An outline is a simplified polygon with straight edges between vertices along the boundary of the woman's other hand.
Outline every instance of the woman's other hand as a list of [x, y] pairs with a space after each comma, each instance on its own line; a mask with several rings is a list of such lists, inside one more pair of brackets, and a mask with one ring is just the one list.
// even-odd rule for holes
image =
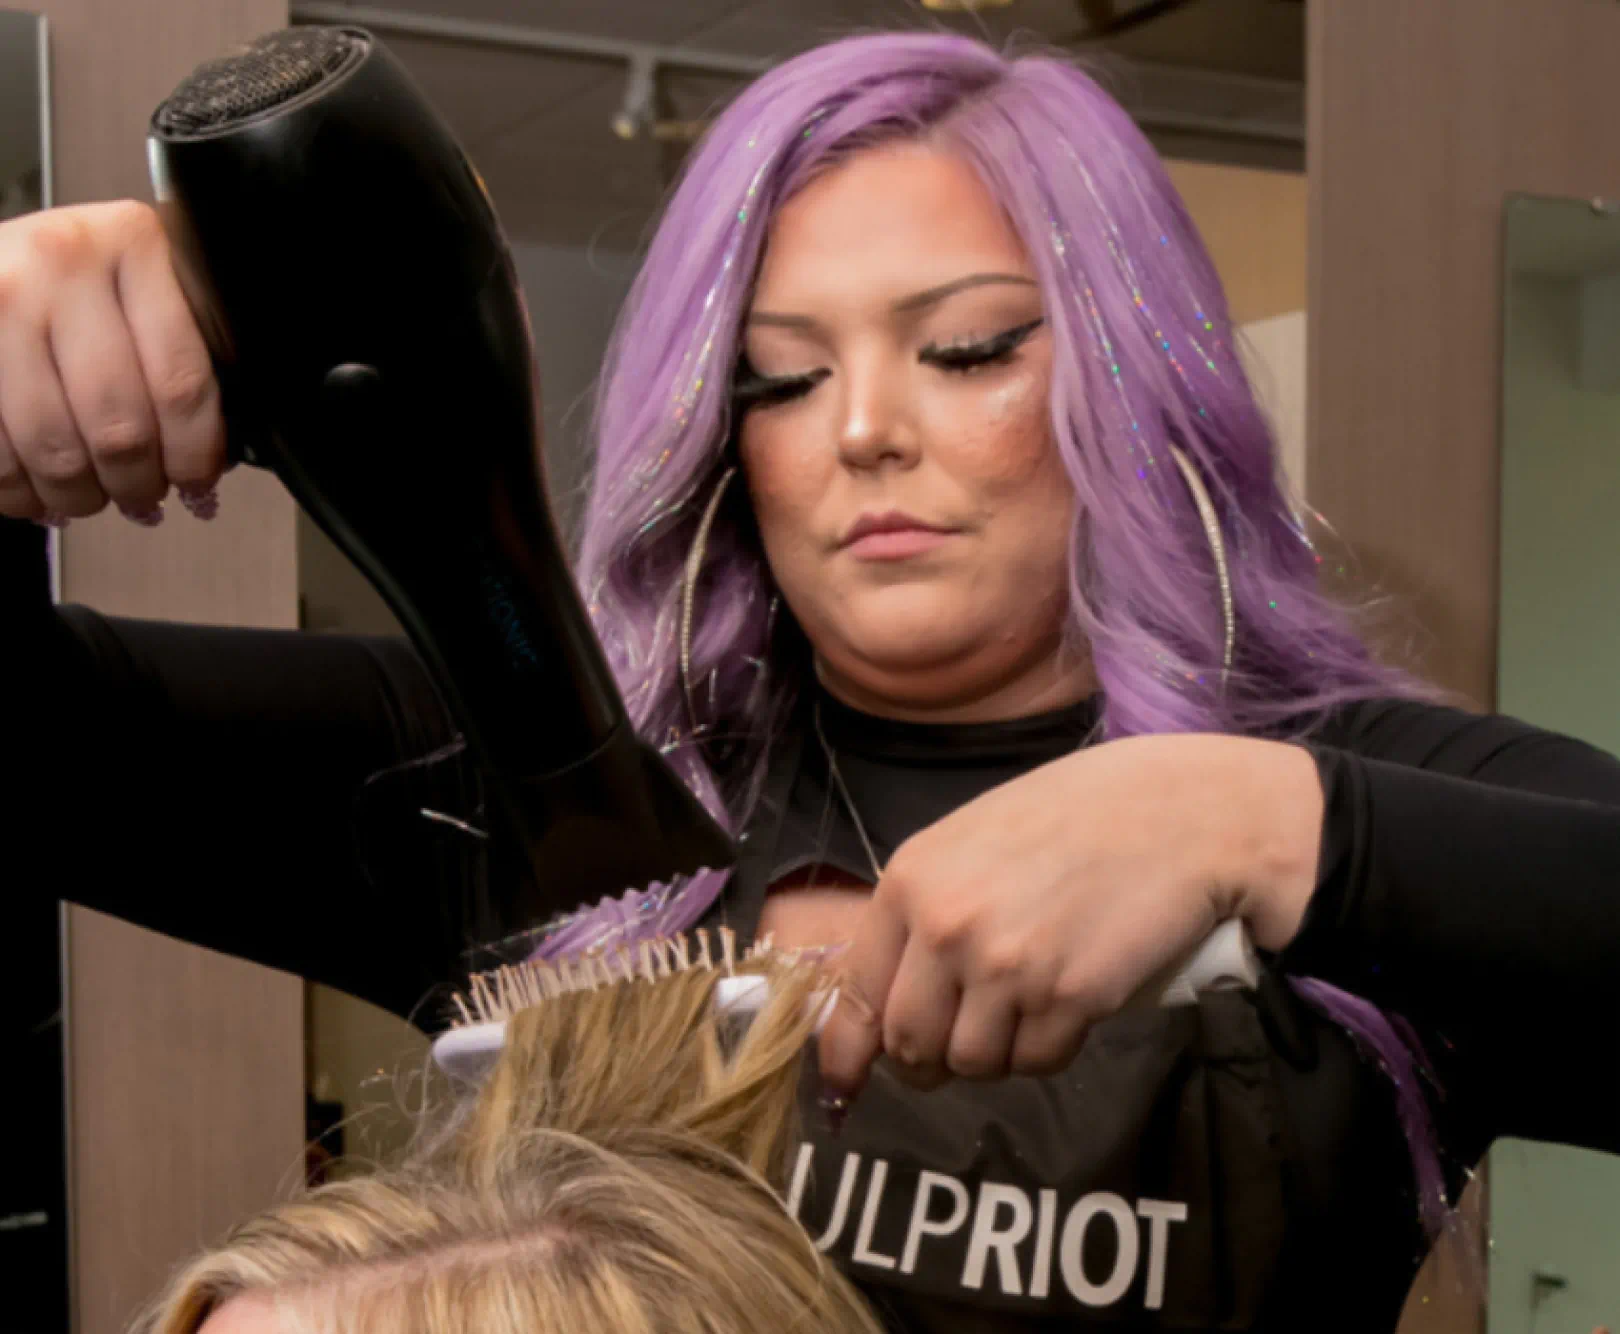
[[820, 1038], [821, 1071], [830, 1093], [849, 1096], [862, 1087], [874, 1058], [885, 1053], [906, 1080], [927, 1088], [955, 1075], [974, 1079], [1055, 1072], [1070, 1063], [1091, 1025], [1119, 1010], [1156, 973], [1188, 954], [1223, 920], [1241, 916], [1259, 947], [1277, 950], [1296, 934], [1316, 880], [1324, 800], [1314, 758], [1298, 745], [1221, 735], [1153, 735], [1106, 743], [1047, 764], [974, 800], [905, 842], [884, 871], [845, 960], [839, 1003]]
[[172, 267], [167, 239], [153, 208], [135, 201], [122, 201], [44, 210], [0, 224], [0, 516], [54, 522], [97, 513], [111, 501], [133, 521], [155, 525], [171, 484], [198, 517], [212, 517], [214, 485], [226, 466], [225, 435], [210, 357]]

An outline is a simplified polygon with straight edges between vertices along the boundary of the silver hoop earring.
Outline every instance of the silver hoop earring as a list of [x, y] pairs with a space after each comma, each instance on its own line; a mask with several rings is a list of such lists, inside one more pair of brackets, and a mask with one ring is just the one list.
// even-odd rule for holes
[[682, 581], [679, 654], [679, 668], [690, 721], [695, 729], [698, 725], [697, 711], [693, 698], [690, 665], [692, 627], [696, 584], [706, 552], [709, 535], [726, 491], [737, 470], [729, 466], [717, 484], [704, 510], [687, 557]]
[[1174, 443], [1169, 448], [1197, 507], [1215, 566], [1221, 601], [1224, 632], [1221, 686], [1225, 691], [1233, 657], [1235, 638], [1235, 617], [1230, 575], [1223, 538], [1218, 519], [1206, 486], [1186, 454]]

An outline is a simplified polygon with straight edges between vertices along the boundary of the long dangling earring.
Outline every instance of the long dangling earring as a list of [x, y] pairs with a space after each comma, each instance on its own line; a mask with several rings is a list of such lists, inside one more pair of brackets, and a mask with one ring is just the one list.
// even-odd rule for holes
[[727, 468], [717, 484], [704, 510], [687, 557], [682, 581], [679, 654], [679, 665], [683, 690], [690, 721], [695, 731], [699, 724], [690, 672], [691, 641], [696, 582], [704, 560], [709, 535], [728, 486], [737, 471], [733, 465]]
[[1215, 565], [1221, 601], [1224, 631], [1223, 662], [1220, 687], [1225, 691], [1233, 657], [1235, 638], [1235, 617], [1230, 576], [1223, 537], [1214, 507], [1206, 487], [1193, 464], [1182, 450], [1172, 442], [1169, 448], [1197, 507]]

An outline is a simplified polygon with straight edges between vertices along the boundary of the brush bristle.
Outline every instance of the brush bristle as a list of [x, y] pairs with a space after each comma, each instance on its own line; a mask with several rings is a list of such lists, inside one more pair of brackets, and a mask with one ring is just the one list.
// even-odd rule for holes
[[789, 962], [797, 962], [800, 951], [778, 952], [769, 934], [739, 955], [734, 931], [722, 926], [718, 931], [720, 962], [714, 963], [706, 930], [695, 931], [697, 950], [693, 952], [691, 937], [679, 935], [641, 942], [634, 953], [622, 945], [610, 952], [598, 949], [549, 961], [534, 959], [474, 974], [463, 991], [453, 994], [452, 1029], [508, 1020], [522, 1010], [574, 992], [657, 981], [675, 974], [700, 969], [734, 975], [738, 969], [779, 955]]

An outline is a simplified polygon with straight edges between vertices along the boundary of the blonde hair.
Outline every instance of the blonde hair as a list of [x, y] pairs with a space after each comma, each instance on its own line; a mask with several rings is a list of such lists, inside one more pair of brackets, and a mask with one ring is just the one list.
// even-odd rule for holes
[[195, 1334], [208, 1315], [239, 1295], [274, 1301], [284, 1328], [346, 1334], [750, 1334], [764, 1328], [831, 1334], [879, 1334], [880, 1327], [863, 1301], [787, 1212], [780, 1197], [795, 1133], [801, 1058], [813, 1021], [814, 966], [776, 957], [758, 958], [738, 970], [768, 974], [771, 998], [744, 1030], [713, 1009], [714, 972], [700, 970], [555, 997], [509, 1020], [503, 1054], [481, 1087], [422, 1129], [404, 1166], [374, 1176], [324, 1185], [242, 1224], [220, 1246], [187, 1264], [136, 1328], [143, 1334]]

